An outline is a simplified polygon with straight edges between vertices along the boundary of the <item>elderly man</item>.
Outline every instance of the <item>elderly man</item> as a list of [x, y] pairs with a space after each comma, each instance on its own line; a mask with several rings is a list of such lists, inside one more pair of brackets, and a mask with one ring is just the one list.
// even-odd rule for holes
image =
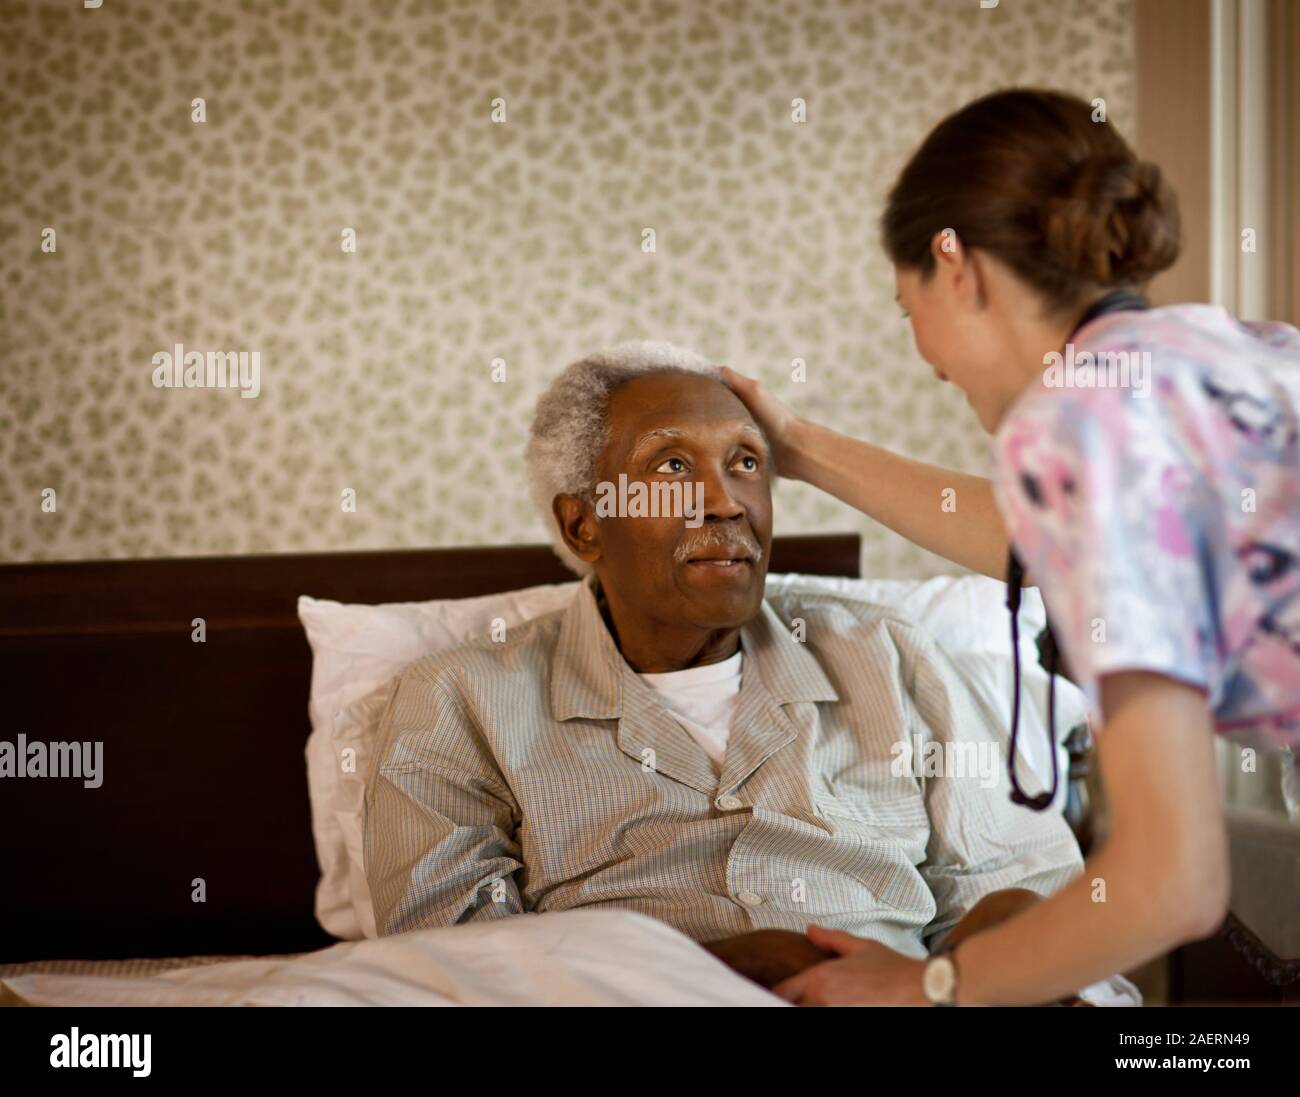
[[[585, 577], [568, 609], [529, 621], [500, 643], [488, 638], [418, 662], [404, 673], [383, 720], [378, 762], [367, 783], [365, 841], [367, 871], [380, 934], [588, 906], [630, 908], [669, 923], [768, 986], [832, 954], [801, 935], [810, 923], [859, 935], [921, 960], [954, 934], [973, 931], [1060, 887], [1081, 869], [1079, 849], [1060, 816], [1013, 807], [1004, 787], [963, 772], [921, 776], [899, 761], [898, 743], [1003, 747], [1004, 737], [933, 640], [911, 623], [864, 601], [821, 594], [763, 598], [773, 525], [770, 458], [764, 437], [744, 407], [701, 358], [664, 344], [635, 344], [577, 362], [560, 375], [539, 401], [526, 456], [534, 495], [562, 556]], [[820, 943], [840, 951], [851, 937], [821, 936]], [[647, 507], [646, 499], [679, 500], [680, 506]]]

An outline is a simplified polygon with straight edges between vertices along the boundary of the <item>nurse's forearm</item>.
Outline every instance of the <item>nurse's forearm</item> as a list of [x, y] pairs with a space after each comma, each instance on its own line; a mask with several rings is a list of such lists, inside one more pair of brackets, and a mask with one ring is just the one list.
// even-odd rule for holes
[[999, 579], [1006, 577], [1008, 538], [989, 480], [913, 460], [806, 420], [800, 420], [788, 440], [787, 460], [782, 463], [782, 473], [816, 486], [856, 508], [916, 544], [976, 572]]
[[1105, 847], [1085, 864], [1083, 873], [1054, 896], [999, 925], [956, 946], [959, 1004], [1029, 1004], [1058, 998], [1147, 961], [1179, 945], [1211, 934], [1226, 914], [1230, 884], [1226, 828], [1220, 806], [1212, 721], [1202, 690], [1154, 672], [1125, 671], [1103, 677], [1101, 690], [1106, 722], [1098, 734], [1098, 755], [1111, 811], [1111, 830]]
[[[1153, 897], [1148, 890], [1149, 881], [1121, 868], [1104, 851], [1088, 863], [1082, 876], [1051, 898], [990, 929], [966, 939], [955, 948], [959, 1005], [1034, 1005], [1063, 998], [1116, 973], [1129, 970], [1180, 944], [1212, 931], [1186, 922], [1181, 912]], [[1093, 880], [1106, 881], [1106, 902], [1094, 902]]]

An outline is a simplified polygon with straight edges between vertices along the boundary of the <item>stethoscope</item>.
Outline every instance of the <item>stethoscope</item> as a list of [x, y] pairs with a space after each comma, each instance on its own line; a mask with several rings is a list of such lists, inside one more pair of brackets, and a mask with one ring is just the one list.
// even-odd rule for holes
[[[1015, 803], [1037, 811], [1047, 810], [1055, 799], [1059, 783], [1059, 762], [1055, 733], [1055, 683], [1059, 657], [1058, 645], [1048, 620], [1045, 641], [1041, 643], [1041, 656], [1048, 674], [1047, 734], [1052, 764], [1052, 782], [1050, 791], [1031, 796], [1020, 787], [1015, 770], [1020, 710], [1021, 684], [1018, 615], [1025, 569], [1012, 546], [1009, 550], [1007, 577], [1008, 586], [1006, 604], [1009, 613], [1011, 642], [1014, 669], [1010, 748], [1008, 766], [1012, 790], [1009, 798]], [[1097, 317], [1109, 312], [1150, 308], [1149, 302], [1143, 295], [1129, 291], [1115, 291], [1103, 297], [1088, 308], [1069, 336], [1069, 341], [1086, 324]]]

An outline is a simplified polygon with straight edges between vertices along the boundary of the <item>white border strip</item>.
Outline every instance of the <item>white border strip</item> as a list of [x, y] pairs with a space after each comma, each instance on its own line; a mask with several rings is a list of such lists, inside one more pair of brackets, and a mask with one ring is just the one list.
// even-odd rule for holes
[[[1262, 0], [1211, 0], [1211, 79], [1210, 300], [1243, 319], [1267, 319], [1270, 303], [1270, 259], [1273, 247], [1269, 214], [1269, 52], [1267, 6]], [[1255, 230], [1255, 252], [1242, 252], [1242, 234], [1245, 229]]]

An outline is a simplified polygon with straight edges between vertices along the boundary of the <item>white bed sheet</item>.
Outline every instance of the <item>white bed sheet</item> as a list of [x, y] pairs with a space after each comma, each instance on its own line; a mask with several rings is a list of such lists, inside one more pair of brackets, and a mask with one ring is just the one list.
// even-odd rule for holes
[[149, 976], [91, 976], [68, 974], [30, 974], [0, 978], [0, 983], [27, 1004], [45, 1006], [378, 1005], [783, 1006], [787, 1003], [733, 972], [689, 938], [660, 921], [631, 911], [578, 910], [516, 917], [494, 922], [418, 931], [391, 937], [347, 942], [298, 957], [243, 960], [175, 970]]
[[[490, 1005], [513, 1006], [786, 1006], [783, 1000], [735, 973], [685, 935], [657, 920], [628, 910], [579, 910], [513, 917], [495, 922], [417, 931], [392, 937], [344, 942], [319, 951], [295, 956], [236, 960], [142, 975], [102, 975], [38, 973], [0, 977], [0, 984], [24, 1003], [36, 1006], [227, 1006]], [[1083, 995], [1097, 1005], [1141, 1005], [1141, 997], [1131, 983], [1118, 975], [1087, 989]]]

